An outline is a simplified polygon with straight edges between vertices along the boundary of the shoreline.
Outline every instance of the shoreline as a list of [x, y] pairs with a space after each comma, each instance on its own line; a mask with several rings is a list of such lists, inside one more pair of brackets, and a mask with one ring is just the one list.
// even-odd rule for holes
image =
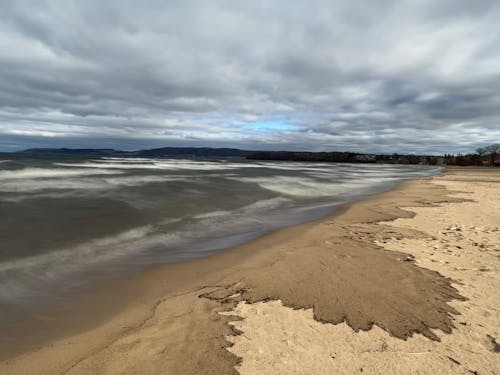
[[[339, 194], [327, 198], [321, 195], [324, 187], [318, 186], [319, 193], [311, 192], [312, 197], [295, 196], [293, 192], [288, 196], [260, 196], [252, 203], [223, 211], [203, 211], [198, 215], [190, 214], [182, 215], [171, 224], [164, 224], [162, 220], [144, 222], [139, 225], [92, 238], [84, 237], [67, 245], [63, 243], [53, 247], [51, 252], [35, 252], [25, 257], [7, 259], [1, 264], [2, 278], [5, 284], [0, 297], [0, 306], [4, 322], [19, 321], [22, 315], [26, 321], [32, 316], [49, 310], [59, 304], [70, 302], [72, 298], [77, 297], [113, 280], [124, 280], [159, 265], [204, 257], [217, 252], [233, 248], [252, 239], [257, 238], [280, 229], [332, 216], [337, 207], [389, 190], [408, 179], [417, 178], [413, 173], [432, 175], [440, 172], [439, 168], [421, 170], [405, 170], [403, 174], [395, 176], [388, 172], [382, 176], [368, 177], [366, 182], [351, 183], [349, 179], [339, 181], [341, 186], [345, 183], [353, 188], [335, 187]], [[11, 238], [20, 237], [13, 232]], [[130, 244], [124, 238], [132, 238]], [[38, 240], [32, 246], [36, 250]], [[333, 170], [334, 174], [342, 172]]]
[[[43, 367], [45, 373], [93, 373], [84, 369], [94, 368], [105, 359], [115, 358], [117, 346], [122, 348], [142, 334], [141, 345], [154, 346], [161, 342], [163, 346], [151, 361], [149, 348], [146, 353], [149, 363], [144, 369], [145, 373], [159, 367], [186, 374], [202, 369], [206, 373], [236, 373], [234, 367], [240, 360], [225, 349], [231, 345], [225, 337], [239, 333], [228, 323], [238, 318], [217, 314], [229, 310], [242, 301], [255, 302], [269, 300], [281, 300], [285, 305], [295, 308], [315, 308], [315, 320], [336, 323], [346, 320], [354, 330], [369, 330], [374, 324], [387, 330], [394, 336], [404, 338], [419, 332], [434, 340], [434, 329], [449, 333], [452, 329], [451, 317], [455, 312], [447, 307], [449, 301], [463, 298], [446, 279], [403, 259], [403, 253], [383, 251], [376, 263], [380, 270], [390, 266], [400, 270], [394, 276], [409, 277], [408, 286], [425, 285], [428, 291], [421, 296], [416, 290], [412, 297], [416, 302], [439, 293], [441, 299], [423, 307], [421, 311], [420, 322], [412, 321], [412, 313], [406, 308], [399, 309], [397, 314], [408, 314], [410, 323], [407, 328], [383, 309], [370, 316], [354, 313], [355, 309], [372, 307], [346, 304], [341, 310], [334, 306], [325, 305], [325, 297], [332, 297], [324, 281], [326, 275], [309, 275], [308, 271], [322, 267], [321, 263], [312, 262], [301, 250], [305, 244], [323, 259], [327, 271], [343, 272], [323, 251], [332, 247], [345, 246], [346, 252], [339, 253], [334, 262], [341, 262], [353, 251], [365, 251], [359, 244], [367, 244], [366, 239], [372, 239], [373, 234], [362, 230], [357, 226], [388, 220], [413, 217], [413, 213], [400, 208], [404, 206], [429, 206], [443, 201], [458, 202], [445, 188], [429, 187], [428, 178], [403, 182], [391, 190], [340, 206], [332, 216], [287, 228], [282, 228], [238, 246], [230, 248], [204, 258], [154, 267], [130, 279], [112, 283], [83, 297], [75, 305], [67, 306], [47, 319], [45, 330], [37, 335], [29, 324], [24, 328], [33, 335], [29, 345], [37, 348], [31, 351], [10, 345], [10, 352], [2, 349], [0, 356], [0, 370], [10, 374], [35, 373]], [[146, 360], [140, 356], [133, 358], [133, 353], [145, 355], [144, 347], [127, 350], [133, 359], [96, 373], [118, 373], [122, 370], [131, 371]], [[350, 267], [362, 267], [367, 254], [373, 255], [374, 245], [370, 245], [369, 253], [363, 253], [353, 262], [344, 262], [341, 266], [353, 271]], [[340, 233], [329, 242], [317, 243], [326, 227], [333, 227]], [[359, 279], [349, 279], [361, 288], [370, 288]], [[345, 304], [347, 296], [342, 294], [335, 297]], [[296, 270], [298, 274], [290, 276], [283, 270]], [[406, 235], [419, 236], [409, 229]], [[198, 325], [198, 330], [191, 327], [193, 321]], [[395, 303], [406, 297], [398, 295]], [[435, 314], [436, 306], [444, 312]], [[185, 365], [197, 357], [196, 363]], [[99, 306], [91, 307], [95, 302], [99, 300]], [[383, 232], [376, 235], [386, 236], [390, 234]], [[57, 328], [59, 337], [52, 335]], [[296, 287], [298, 281], [305, 285]], [[370, 272], [369, 267], [362, 272]]]
[[[147, 283], [148, 275], [152, 274], [170, 272], [177, 274], [176, 269], [179, 265], [183, 269], [200, 268], [196, 263], [205, 259], [214, 268], [210, 273], [216, 272], [219, 264], [223, 264], [222, 268], [227, 267], [233, 260], [229, 261], [224, 260], [227, 252], [235, 252], [234, 262], [238, 262], [236, 253], [243, 248], [250, 247], [252, 252], [259, 250], [259, 241], [266, 241], [282, 231], [290, 231], [301, 230], [341, 214], [352, 205], [399, 188], [406, 183], [416, 180], [429, 178], [444, 173], [443, 169], [437, 173], [423, 177], [388, 182], [375, 190], [356, 194], [338, 203], [329, 205], [327, 214], [321, 214], [312, 219], [310, 214], [304, 217], [305, 221], [268, 230], [238, 244], [224, 247], [213, 251], [207, 255], [190, 259], [161, 264], [152, 264], [143, 269], [105, 279], [100, 283], [85, 286], [80, 290], [73, 292], [61, 302], [37, 310], [35, 315], [28, 315], [22, 320], [13, 323], [0, 325], [0, 330], [4, 332], [8, 339], [0, 337], [0, 361], [9, 359], [28, 350], [48, 344], [52, 341], [76, 334], [100, 325], [108, 319], [110, 319], [136, 300], [140, 300], [144, 297], [142, 291], [138, 291], [125, 285]], [[19, 336], [18, 331], [29, 332], [29, 340], [17, 339], [12, 342], [12, 337]], [[174, 276], [175, 281], [187, 285], [192, 281], [195, 285], [197, 280], [182, 280], [182, 277]], [[105, 301], [96, 306], [89, 308], [95, 301]], [[219, 255], [224, 259], [208, 260]], [[171, 288], [176, 290], [182, 287], [177, 284]], [[161, 293], [170, 293], [169, 289]]]
[[[222, 271], [229, 266], [252, 255], [248, 252], [258, 251], [260, 242], [269, 240], [273, 244], [291, 236], [297, 230], [304, 230], [324, 220], [333, 218], [348, 209], [352, 204], [392, 190], [409, 181], [404, 180], [382, 191], [362, 195], [359, 199], [340, 204], [334, 207], [332, 212], [324, 216], [297, 224], [276, 228], [236, 245], [223, 248], [215, 251], [207, 256], [169, 263], [152, 265], [126, 277], [119, 277], [107, 280], [103, 283], [83, 290], [79, 297], [73, 296], [64, 304], [59, 304], [54, 308], [42, 309], [37, 316], [14, 324], [13, 327], [3, 327], [3, 331], [12, 337], [20, 329], [28, 333], [24, 336], [29, 336], [29, 344], [24, 338], [18, 346], [3, 338], [4, 344], [0, 339], [0, 362], [9, 360], [44, 345], [49, 345], [53, 341], [73, 336], [102, 325], [109, 319], [113, 319], [132, 304], [143, 304], [152, 305], [152, 301], [144, 302], [144, 299], [153, 299], [159, 296], [164, 297], [199, 284], [203, 278]], [[153, 282], [158, 278], [162, 278], [165, 283], [176, 281], [171, 285], [163, 289], [159, 294], [156, 288], [152, 288], [154, 297], [148, 294], [144, 295], [143, 290], [134, 286]], [[193, 269], [197, 269], [196, 280], [190, 280], [182, 276]], [[198, 272], [206, 265], [213, 268], [206, 272]], [[89, 308], [96, 301], [104, 302]]]

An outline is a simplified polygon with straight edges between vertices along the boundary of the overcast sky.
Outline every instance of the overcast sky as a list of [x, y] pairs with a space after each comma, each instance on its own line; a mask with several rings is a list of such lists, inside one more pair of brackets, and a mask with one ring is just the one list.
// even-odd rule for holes
[[396, 152], [428, 153], [465, 152], [500, 140], [500, 1], [496, 0], [263, 1], [101, 1], [14, 1], [2, 0], [0, 4], [0, 149], [5, 151], [36, 147], [108, 147], [130, 149], [169, 146], [224, 146], [255, 149], [344, 150], [391, 153]]

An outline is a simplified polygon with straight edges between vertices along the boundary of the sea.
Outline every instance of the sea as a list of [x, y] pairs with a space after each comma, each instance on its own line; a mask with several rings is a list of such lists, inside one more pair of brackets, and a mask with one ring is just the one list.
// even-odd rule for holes
[[438, 174], [441, 168], [419, 165], [357, 164], [251, 161], [240, 159], [216, 160], [125, 158], [68, 159], [37, 159], [20, 157], [13, 159], [0, 159], [0, 313], [6, 320], [8, 313], [16, 317], [21, 310], [31, 311], [35, 306], [43, 306], [59, 302], [75, 291], [112, 278], [123, 277], [152, 266], [203, 257], [280, 228], [324, 217], [331, 214], [341, 205], [391, 188], [400, 181]]

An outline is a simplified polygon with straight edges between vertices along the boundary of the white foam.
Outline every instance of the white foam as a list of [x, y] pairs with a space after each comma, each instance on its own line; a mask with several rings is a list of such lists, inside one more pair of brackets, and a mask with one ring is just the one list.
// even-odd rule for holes
[[154, 164], [131, 163], [127, 164], [123, 163], [98, 162], [97, 162], [87, 162], [83, 163], [55, 163], [55, 165], [66, 167], [91, 168], [95, 168], [100, 169], [98, 168], [111, 169], [160, 169], [162, 168]]
[[101, 159], [95, 159], [95, 161], [102, 161], [121, 162], [152, 162], [153, 160], [154, 159], [144, 158], [136, 158], [132, 157], [128, 158], [112, 157], [104, 157]]
[[[324, 184], [316, 183], [311, 179], [299, 177], [283, 176], [274, 176], [272, 177], [249, 177], [231, 178], [235, 180], [246, 183], [254, 183], [265, 189], [286, 195], [299, 196], [311, 196], [326, 195], [324, 191], [320, 190], [325, 188]], [[331, 188], [330, 188], [326, 194], [327, 195], [331, 194]]]
[[339, 182], [332, 180], [301, 177], [283, 176], [274, 176], [270, 177], [242, 177], [238, 178], [232, 177], [230, 178], [238, 181], [248, 183], [256, 183], [261, 187], [287, 196], [310, 197], [308, 198], [331, 196], [338, 196], [356, 189], [362, 192], [362, 189], [366, 189], [383, 182], [388, 182], [395, 179], [391, 178], [379, 177], [364, 178], [356, 180], [346, 180]]
[[81, 163], [55, 163], [55, 165], [67, 167], [94, 168], [123, 169], [148, 169], [171, 170], [227, 170], [245, 168], [262, 168], [284, 170], [298, 171], [317, 170], [322, 169], [326, 171], [332, 170], [332, 166], [325, 164], [309, 165], [302, 163], [296, 163], [286, 164], [275, 162], [241, 162], [219, 161], [204, 161], [184, 159], [159, 159], [137, 158], [103, 158]]
[[183, 180], [185, 176], [157, 176], [151, 175], [153, 176], [138, 176], [116, 177], [108, 177], [101, 179], [108, 184], [116, 187], [123, 186], [138, 186], [150, 183], [158, 182], [179, 181]]
[[0, 192], [21, 193], [27, 193], [36, 192], [44, 190], [95, 190], [104, 189], [108, 186], [101, 181], [99, 181], [88, 179], [50, 179], [46, 180], [42, 179], [38, 180], [24, 180], [20, 179], [19, 181], [8, 181], [0, 183]]
[[234, 215], [232, 216], [260, 213], [289, 205], [293, 202], [291, 199], [283, 197], [277, 197], [258, 201], [231, 211], [220, 210], [194, 215], [193, 218], [198, 219], [221, 218], [225, 217], [229, 215]]
[[[150, 225], [144, 226], [125, 231], [115, 236], [104, 237], [83, 243], [74, 247], [55, 250], [50, 252], [18, 259], [0, 262], [0, 297], [8, 297], [9, 288], [5, 288], [8, 282], [13, 285], [18, 284], [19, 279], [25, 277], [31, 280], [38, 279], [48, 281], [82, 270], [94, 264], [100, 264], [121, 257], [142, 251], [150, 243], [158, 242], [158, 236], [151, 236], [154, 231], [154, 227]], [[169, 237], [175, 242], [176, 235], [162, 234], [162, 242], [167, 242]]]
[[25, 179], [48, 178], [53, 178], [75, 176], [102, 175], [119, 174], [123, 172], [104, 169], [88, 169], [84, 168], [78, 169], [56, 168], [23, 168], [25, 169], [9, 170], [4, 170], [0, 171], [0, 180], [11, 179]]
[[[140, 186], [150, 183], [182, 180], [183, 176], [152, 176], [131, 176], [101, 177], [67, 178], [33, 179], [14, 179], [0, 182], [0, 192], [23, 193], [37, 192], [45, 190], [72, 190], [87, 191], [106, 190], [118, 188], [124, 186]], [[12, 201], [12, 196], [4, 198]], [[111, 173], [114, 175], [117, 173]], [[24, 198], [28, 198], [26, 195]]]
[[226, 216], [232, 213], [230, 211], [218, 210], [219, 211], [214, 211], [200, 214], [192, 216], [194, 217], [192, 218], [199, 219], [213, 218], [216, 217]]
[[275, 209], [292, 204], [293, 201], [291, 199], [283, 197], [277, 197], [269, 199], [261, 200], [246, 206], [242, 208], [242, 211], [247, 212], [258, 212], [266, 210], [270, 210]]

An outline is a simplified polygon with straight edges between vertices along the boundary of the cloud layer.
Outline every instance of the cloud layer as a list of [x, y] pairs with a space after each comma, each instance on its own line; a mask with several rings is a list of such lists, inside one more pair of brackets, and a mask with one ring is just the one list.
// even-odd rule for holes
[[138, 148], [173, 145], [228, 146], [262, 149], [335, 150], [432, 153], [472, 151], [475, 147], [500, 141], [500, 4], [497, 0], [387, 1], [294, 1], [293, 5], [279, 1], [236, 2], [232, 1], [84, 1], [1, 1], [0, 9], [0, 149], [7, 150], [46, 146]]

